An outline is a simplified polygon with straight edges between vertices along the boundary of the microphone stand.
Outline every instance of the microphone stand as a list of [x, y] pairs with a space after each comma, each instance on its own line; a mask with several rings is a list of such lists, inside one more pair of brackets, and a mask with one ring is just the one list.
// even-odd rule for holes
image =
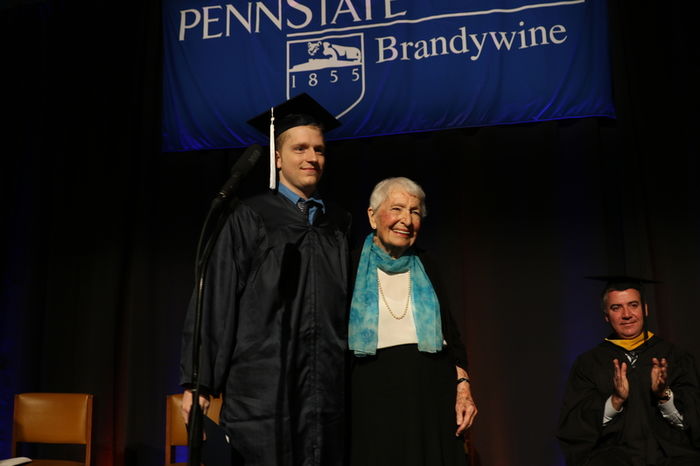
[[[204, 222], [199, 238], [195, 263], [195, 283], [196, 291], [194, 324], [192, 342], [192, 379], [193, 383], [192, 400], [188, 423], [189, 429], [189, 466], [201, 466], [201, 461], [203, 414], [199, 401], [200, 391], [200, 358], [202, 309], [208, 264], [216, 241], [226, 221], [226, 216], [222, 215], [224, 207], [228, 207], [228, 212], [233, 212], [239, 203], [239, 199], [235, 198], [228, 202], [241, 180], [253, 167], [261, 154], [261, 149], [259, 145], [253, 144], [246, 149], [232, 168], [231, 175], [212, 202]], [[208, 230], [212, 231], [205, 243]]]
[[[190, 410], [188, 426], [189, 466], [201, 466], [201, 460], [203, 421], [203, 412], [199, 403], [200, 385], [200, 375], [199, 371], [200, 359], [202, 308], [203, 298], [206, 281], [207, 267], [215, 244], [227, 217], [222, 214], [222, 208], [227, 206], [226, 202], [228, 194], [221, 192], [213, 201], [207, 214], [198, 242], [195, 266], [196, 294], [192, 352], [192, 379], [194, 383], [192, 391], [192, 405]], [[236, 197], [228, 205], [228, 211], [232, 212], [240, 202]], [[204, 244], [206, 231], [213, 227], [211, 235]], [[211, 228], [210, 224], [214, 219], [217, 223]]]

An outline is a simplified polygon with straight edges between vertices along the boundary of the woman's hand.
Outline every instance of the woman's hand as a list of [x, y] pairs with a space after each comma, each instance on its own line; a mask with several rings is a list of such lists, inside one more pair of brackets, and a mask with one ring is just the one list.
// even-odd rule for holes
[[[455, 435], [458, 436], [462, 434], [465, 430], [471, 426], [478, 411], [472, 396], [470, 382], [464, 381], [457, 384], [456, 391], [456, 403], [455, 405], [457, 429]], [[463, 369], [457, 366], [457, 378], [469, 378], [467, 372]]]

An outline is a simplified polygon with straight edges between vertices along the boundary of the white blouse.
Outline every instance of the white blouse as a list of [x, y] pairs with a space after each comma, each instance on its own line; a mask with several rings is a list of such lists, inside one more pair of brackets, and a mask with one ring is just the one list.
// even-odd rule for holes
[[[413, 315], [413, 304], [408, 296], [410, 291], [409, 283], [410, 275], [408, 271], [401, 273], [389, 274], [377, 268], [377, 276], [379, 281], [377, 290], [379, 310], [378, 329], [378, 340], [377, 349], [404, 344], [417, 344], [416, 330]], [[407, 309], [407, 299], [409, 300]]]

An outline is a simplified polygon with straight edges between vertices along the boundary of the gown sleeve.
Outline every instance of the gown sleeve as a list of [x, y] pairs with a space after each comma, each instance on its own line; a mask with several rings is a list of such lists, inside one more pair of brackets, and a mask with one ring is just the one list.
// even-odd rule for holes
[[696, 362], [693, 356], [685, 351], [681, 351], [678, 357], [674, 358], [669, 362], [670, 380], [670, 386], [674, 394], [674, 404], [683, 417], [683, 424], [690, 441], [695, 448], [700, 448], [700, 386]]
[[624, 411], [618, 415], [603, 428], [603, 421], [604, 405], [611, 393], [605, 394], [600, 390], [594, 379], [596, 371], [592, 370], [590, 361], [585, 361], [585, 355], [579, 357], [574, 364], [568, 381], [557, 434], [568, 465], [573, 466], [583, 465], [605, 430], [615, 430], [624, 416]]
[[[239, 298], [248, 280], [262, 242], [264, 228], [259, 218], [251, 209], [244, 205], [239, 205], [236, 211], [229, 215], [216, 241], [207, 269], [202, 308], [202, 324], [201, 328], [202, 340], [200, 350], [200, 385], [203, 393], [218, 396], [222, 391], [228, 371], [232, 354], [236, 344], [235, 337], [241, 310], [239, 306]], [[180, 384], [186, 388], [193, 386], [192, 367], [193, 331], [195, 322], [196, 288], [191, 298], [184, 324], [181, 352], [180, 375]]]

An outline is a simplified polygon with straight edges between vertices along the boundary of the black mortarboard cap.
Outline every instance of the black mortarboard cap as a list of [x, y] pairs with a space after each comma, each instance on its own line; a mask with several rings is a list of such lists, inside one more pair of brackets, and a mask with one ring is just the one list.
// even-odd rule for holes
[[276, 182], [275, 148], [274, 139], [284, 132], [294, 127], [312, 125], [321, 127], [325, 133], [337, 127], [341, 124], [336, 118], [308, 94], [302, 93], [248, 120], [249, 124], [264, 134], [268, 135], [270, 148], [269, 152], [270, 174], [270, 188], [275, 190]]
[[597, 280], [605, 283], [606, 288], [610, 286], [615, 286], [631, 284], [639, 287], [643, 287], [645, 283], [661, 283], [656, 280], [651, 280], [647, 278], [635, 277], [628, 275], [594, 275], [596, 276], [583, 277], [592, 280]]
[[604, 282], [603, 295], [604, 295], [611, 290], [623, 291], [630, 288], [638, 290], [643, 301], [645, 297], [644, 288], [645, 284], [661, 283], [659, 281], [655, 280], [620, 274], [618, 275], [587, 276], [583, 278]]
[[340, 122], [329, 112], [307, 93], [302, 93], [264, 112], [249, 120], [248, 123], [265, 135], [269, 135], [270, 120], [274, 112], [274, 124], [275, 128], [274, 135], [278, 136], [285, 131], [297, 126], [314, 125], [318, 125], [322, 127], [325, 132], [332, 130], [340, 126]]

